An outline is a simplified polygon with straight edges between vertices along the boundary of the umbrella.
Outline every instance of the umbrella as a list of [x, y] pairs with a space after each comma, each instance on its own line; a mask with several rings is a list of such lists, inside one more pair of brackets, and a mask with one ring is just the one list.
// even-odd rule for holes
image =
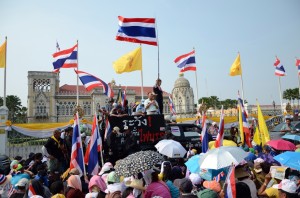
[[[224, 139], [223, 142], [223, 146], [237, 146], [237, 145], [234, 141], [230, 140], [228, 140]], [[209, 149], [214, 149], [215, 147], [214, 148], [215, 141], [210, 141], [209, 144]]]
[[157, 148], [158, 152], [164, 155], [169, 157], [170, 158], [177, 158], [184, 157], [187, 151], [185, 149], [180, 143], [173, 140], [163, 140], [159, 142], [154, 146]]
[[190, 157], [186, 163], [185, 161], [185, 165], [186, 165], [188, 170], [192, 173], [199, 173], [200, 171], [200, 167], [199, 163], [198, 163], [201, 156], [199, 155], [195, 155], [191, 157], [191, 159]]
[[271, 140], [268, 142], [267, 143], [268, 145], [277, 150], [284, 150], [282, 151], [293, 150], [293, 152], [296, 148], [296, 146], [292, 143], [288, 141], [281, 139], [277, 139], [279, 140]]
[[300, 154], [299, 152], [295, 152], [287, 151], [285, 152], [280, 154], [274, 157], [275, 161], [276, 160], [283, 165], [291, 168], [300, 171]]
[[150, 169], [159, 162], [163, 161], [163, 156], [158, 153], [154, 151], [141, 151], [130, 155], [125, 158], [120, 160], [116, 162], [115, 169], [116, 174], [120, 176], [129, 177], [131, 176]]
[[245, 157], [249, 154], [242, 149], [238, 147], [225, 147], [223, 146], [218, 148], [210, 150], [202, 156], [201, 157], [199, 161], [200, 167], [202, 169], [215, 169], [215, 170], [230, 166], [233, 164], [236, 165], [243, 161]]
[[295, 135], [287, 134], [283, 136], [282, 135], [282, 139], [287, 139], [296, 141], [300, 141], [300, 136], [299, 135]]

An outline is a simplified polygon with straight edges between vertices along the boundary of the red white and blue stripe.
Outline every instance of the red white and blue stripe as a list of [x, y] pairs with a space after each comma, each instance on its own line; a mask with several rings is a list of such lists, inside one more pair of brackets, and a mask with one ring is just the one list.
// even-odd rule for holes
[[101, 151], [102, 143], [101, 137], [99, 133], [99, 129], [98, 124], [97, 115], [94, 115], [94, 120], [93, 118], [91, 137], [89, 143], [87, 147], [84, 160], [85, 160], [85, 164], [87, 164], [87, 173], [90, 175], [97, 175], [99, 171], [99, 163], [98, 165], [99, 156], [98, 152]]
[[175, 107], [173, 102], [172, 97], [173, 96], [169, 95], [169, 101], [168, 101], [170, 109], [170, 113], [174, 115], [176, 115], [176, 112]]
[[225, 173], [223, 171], [219, 173], [214, 179], [215, 181], [220, 182], [221, 180], [225, 175]]
[[246, 143], [250, 149], [252, 147], [251, 140], [250, 126], [249, 125], [247, 121], [247, 113], [244, 107], [243, 102], [238, 93], [238, 104], [240, 108], [241, 114], [242, 114], [243, 132], [245, 135], [245, 139]]
[[180, 56], [175, 59], [174, 61], [178, 68], [181, 68], [181, 72], [190, 70], [195, 71], [196, 71], [195, 53], [195, 50], [193, 50], [193, 51], [186, 54]]
[[108, 136], [109, 137], [112, 131], [112, 128], [108, 119], [106, 119], [105, 125], [106, 123], [105, 127], [106, 125], [105, 131], [104, 138], [106, 141]]
[[275, 71], [275, 75], [278, 76], [285, 76], [286, 74], [285, 70], [283, 66], [283, 65], [279, 66], [276, 66]]
[[129, 42], [145, 44], [157, 46], [158, 45], [157, 40], [155, 28], [155, 18], [125, 18], [121, 16], [118, 16], [119, 22], [119, 28], [118, 32], [116, 36], [116, 40], [125, 41]]
[[73, 168], [79, 169], [78, 170], [80, 174], [79, 175], [81, 176], [86, 173], [85, 172], [84, 160], [82, 142], [80, 131], [80, 127], [78, 112], [77, 112], [75, 116], [73, 130], [72, 143], [72, 147], [70, 165], [70, 170]]
[[91, 91], [93, 89], [97, 87], [103, 87], [103, 92], [107, 97], [111, 97], [111, 99], [114, 95], [114, 93], [110, 87], [110, 86], [100, 79], [86, 72], [81, 71], [77, 70], [74, 71], [78, 74], [78, 76], [82, 83], [85, 87], [87, 91]]
[[76, 43], [76, 45], [69, 49], [64, 50], [60, 51], [57, 52], [52, 55], [54, 59], [53, 65], [54, 67], [54, 71], [59, 71], [59, 69], [64, 68], [77, 68], [78, 64], [77, 59], [77, 54], [78, 46]]
[[300, 66], [300, 59], [296, 59], [296, 63], [295, 64], [297, 67]]
[[203, 115], [202, 118], [202, 130], [201, 135], [202, 149], [202, 153], [206, 153], [208, 151], [209, 145], [209, 139], [207, 130], [206, 117], [206, 113], [204, 112], [201, 114]]
[[280, 64], [280, 60], [276, 55], [274, 65], [276, 67]]
[[235, 167], [233, 166], [229, 171], [226, 179], [227, 187], [226, 193], [225, 197], [228, 198], [236, 198], [236, 190], [235, 173]]
[[219, 129], [216, 139], [215, 144], [215, 148], [217, 148], [221, 146], [223, 146], [224, 132], [224, 112], [223, 105], [222, 105], [220, 118]]

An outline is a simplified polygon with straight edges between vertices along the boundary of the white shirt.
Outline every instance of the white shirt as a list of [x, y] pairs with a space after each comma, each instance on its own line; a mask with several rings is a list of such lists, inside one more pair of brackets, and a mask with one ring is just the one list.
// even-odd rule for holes
[[[145, 100], [144, 105], [146, 109], [147, 114], [150, 113], [148, 114], [153, 114], [153, 112], [157, 113], [158, 109], [158, 104], [156, 100], [155, 100], [151, 101], [149, 98]], [[155, 104], [152, 103], [148, 108], [146, 108], [149, 103], [153, 102], [154, 101]]]

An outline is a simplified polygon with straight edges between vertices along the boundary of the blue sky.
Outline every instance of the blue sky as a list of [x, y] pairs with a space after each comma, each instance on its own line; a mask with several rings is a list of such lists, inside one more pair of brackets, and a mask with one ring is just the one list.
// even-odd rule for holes
[[[20, 97], [23, 105], [27, 107], [27, 77], [28, 71], [52, 71], [52, 55], [55, 51], [56, 39], [62, 49], [70, 48], [79, 40], [79, 69], [91, 73], [107, 82], [115, 79], [117, 84], [128, 85], [141, 85], [140, 72], [116, 74], [112, 67], [112, 62], [131, 50], [135, 49], [139, 45], [132, 43], [116, 41], [115, 36], [118, 29], [118, 15], [125, 17], [156, 17], [159, 42], [160, 74], [162, 81], [162, 87], [166, 92], [171, 92], [179, 71], [173, 61], [178, 56], [191, 51], [194, 46], [196, 53], [196, 60], [199, 97], [216, 95], [222, 100], [229, 98], [236, 99], [237, 91], [241, 89], [239, 76], [233, 77], [228, 76], [230, 66], [240, 51], [241, 57], [244, 85], [244, 97], [251, 104], [255, 104], [256, 97], [261, 104], [270, 104], [274, 100], [279, 105], [278, 77], [274, 75], [273, 63], [277, 54], [286, 69], [288, 76], [281, 78], [282, 90], [298, 87], [297, 70], [295, 66], [295, 56], [300, 57], [300, 41], [299, 37], [300, 27], [300, 1], [296, 0], [256, 0], [250, 1], [228, 0], [212, 1], [192, 0], [187, 1], [171, 0], [155, 0], [144, 2], [135, 0], [119, 1], [75, 1], [67, 0], [61, 1], [55, 0], [49, 1], [27, 0], [1, 0], [0, 5], [0, 43], [4, 42], [5, 36], [8, 36], [7, 85], [7, 95], [16, 95]], [[143, 45], [143, 70], [145, 86], [152, 86], [157, 78], [158, 47]], [[72, 69], [66, 69], [61, 71], [60, 85], [67, 84], [76, 84], [76, 76]], [[194, 72], [186, 72], [185, 76], [190, 82], [196, 97], [196, 85]], [[3, 69], [0, 69], [0, 96], [3, 96]]]

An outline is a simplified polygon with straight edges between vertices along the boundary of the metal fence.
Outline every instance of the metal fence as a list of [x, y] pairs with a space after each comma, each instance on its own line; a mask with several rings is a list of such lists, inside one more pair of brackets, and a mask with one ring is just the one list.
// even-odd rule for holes
[[17, 156], [21, 156], [23, 159], [27, 159], [30, 153], [37, 153], [42, 152], [41, 149], [47, 140], [47, 138], [38, 138], [27, 136], [24, 135], [14, 130], [7, 132], [6, 154], [9, 158], [13, 158]]

